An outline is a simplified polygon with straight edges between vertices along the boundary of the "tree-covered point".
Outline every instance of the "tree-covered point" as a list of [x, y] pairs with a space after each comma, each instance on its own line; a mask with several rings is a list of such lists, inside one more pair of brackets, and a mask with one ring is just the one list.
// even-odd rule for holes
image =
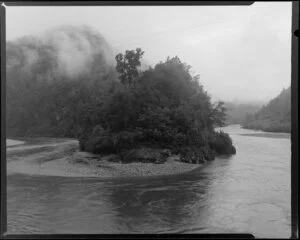
[[181, 161], [196, 163], [213, 159], [216, 154], [235, 154], [235, 149], [228, 134], [214, 131], [214, 127], [224, 125], [225, 117], [225, 110], [222, 101], [212, 105], [210, 97], [199, 82], [199, 76], [193, 76], [189, 73], [191, 67], [181, 62], [177, 56], [155, 65], [155, 67], [142, 72], [138, 71], [140, 60], [144, 52], [139, 49], [126, 51], [125, 55], [120, 54], [116, 55], [117, 65], [116, 69], [119, 74], [120, 83], [112, 91], [100, 108], [94, 110], [99, 113], [98, 123], [83, 126], [83, 133], [80, 137], [80, 144], [81, 150], [102, 154], [115, 153], [124, 157], [129, 150], [142, 148], [159, 149], [166, 149], [175, 154], [180, 154]]
[[[7, 74], [6, 115], [7, 137], [67, 137], [79, 139], [81, 150], [102, 154], [114, 153], [120, 156], [122, 161], [128, 161], [142, 155], [146, 155], [152, 159], [161, 156], [165, 157], [167, 153], [181, 154], [181, 161], [197, 163], [206, 160], [213, 159], [216, 154], [227, 154], [236, 153], [230, 138], [226, 133], [213, 131], [215, 127], [224, 125], [225, 113], [224, 103], [220, 102], [212, 104], [210, 97], [199, 82], [199, 76], [191, 76], [190, 71], [190, 66], [181, 62], [178, 57], [168, 58], [145, 71], [141, 71], [141, 59], [145, 53], [140, 49], [129, 50], [116, 56], [115, 66], [101, 49], [86, 60], [86, 67], [81, 71], [76, 69], [76, 75], [68, 71], [67, 65], [60, 66], [59, 47], [51, 42], [40, 42], [30, 38], [26, 38], [16, 42], [7, 42]], [[90, 41], [92, 46], [105, 45], [101, 37], [91, 37]], [[78, 32], [74, 30], [71, 35], [68, 29], [66, 36], [73, 35]], [[138, 152], [131, 152], [138, 148]]]
[[244, 128], [252, 129], [261, 130], [268, 132], [278, 132], [291, 133], [291, 87], [282, 90], [280, 94], [271, 100], [264, 106], [260, 110], [253, 114], [248, 114], [245, 118], [242, 124]]

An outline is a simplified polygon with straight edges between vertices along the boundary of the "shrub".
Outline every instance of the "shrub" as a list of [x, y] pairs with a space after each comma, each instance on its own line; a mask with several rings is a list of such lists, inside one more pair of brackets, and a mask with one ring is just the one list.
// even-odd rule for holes
[[229, 135], [228, 134], [221, 131], [219, 132], [214, 132], [211, 137], [209, 141], [209, 146], [213, 149], [219, 154], [235, 154], [236, 152], [236, 151], [232, 144], [232, 141]]
[[193, 163], [203, 163], [206, 161], [214, 160], [216, 152], [207, 146], [198, 147], [192, 146], [187, 146], [180, 148], [179, 152], [180, 154], [180, 161], [184, 162]]
[[117, 133], [113, 133], [109, 131], [100, 130], [101, 135], [100, 133], [99, 135], [95, 134], [99, 129], [93, 132], [92, 136], [85, 138], [83, 137], [82, 143], [85, 139], [86, 140], [83, 144], [83, 148], [84, 150], [89, 152], [102, 154], [111, 153], [118, 153], [124, 149], [128, 149], [134, 146], [138, 143], [143, 140], [144, 136], [142, 132], [138, 131], [122, 131]]

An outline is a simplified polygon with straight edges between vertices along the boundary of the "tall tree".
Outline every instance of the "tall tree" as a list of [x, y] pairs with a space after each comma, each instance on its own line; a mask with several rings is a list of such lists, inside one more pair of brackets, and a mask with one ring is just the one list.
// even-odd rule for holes
[[140, 49], [142, 48], [136, 48], [136, 50], [126, 50], [125, 55], [124, 55], [120, 52], [115, 58], [117, 62], [116, 69], [119, 74], [120, 74], [119, 78], [124, 85], [128, 85], [130, 86], [133, 84], [134, 80], [138, 75], [138, 68], [141, 64], [141, 60], [142, 56], [145, 52]]
[[215, 126], [219, 126], [221, 127], [225, 125], [226, 115], [226, 110], [227, 110], [225, 106], [224, 107], [225, 103], [222, 101], [217, 101], [219, 102], [215, 103], [212, 109], [211, 114], [211, 119], [213, 123]]

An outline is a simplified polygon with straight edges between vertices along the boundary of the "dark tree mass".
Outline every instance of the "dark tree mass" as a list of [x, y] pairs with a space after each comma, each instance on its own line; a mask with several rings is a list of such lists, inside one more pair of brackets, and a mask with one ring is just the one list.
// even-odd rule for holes
[[235, 154], [235, 149], [228, 134], [215, 131], [215, 127], [224, 125], [226, 116], [224, 102], [211, 103], [210, 97], [199, 81], [199, 76], [192, 76], [190, 72], [191, 67], [181, 61], [177, 56], [167, 59], [144, 71], [139, 69], [144, 52], [139, 48], [135, 50], [127, 50], [124, 55], [120, 53], [114, 59], [105, 40], [88, 28], [77, 29], [64, 27], [48, 33], [48, 37], [44, 39], [32, 38], [24, 38], [7, 44], [7, 136], [29, 137], [36, 136], [70, 137], [79, 139], [80, 149], [85, 151], [101, 154], [120, 154], [122, 162], [133, 158], [137, 155], [137, 149], [145, 154], [149, 153], [149, 149], [158, 149], [166, 155], [171, 153], [180, 154], [180, 160], [185, 162], [196, 163], [214, 159], [215, 154]]

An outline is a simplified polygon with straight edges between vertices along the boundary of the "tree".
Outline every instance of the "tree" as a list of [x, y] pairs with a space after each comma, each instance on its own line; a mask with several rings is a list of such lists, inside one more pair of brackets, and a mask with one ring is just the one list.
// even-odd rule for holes
[[138, 75], [138, 71], [137, 67], [141, 65], [140, 61], [144, 53], [145, 52], [140, 49], [142, 48], [136, 48], [136, 52], [135, 50], [126, 50], [125, 55], [119, 53], [115, 58], [117, 62], [116, 69], [119, 74], [120, 74], [119, 79], [120, 79], [122, 84], [131, 86], [133, 84], [134, 80]]
[[226, 104], [222, 101], [218, 101], [212, 109], [211, 114], [211, 118], [213, 125], [222, 127], [223, 126], [225, 125], [226, 115], [226, 110], [227, 110], [225, 106], [223, 105]]

